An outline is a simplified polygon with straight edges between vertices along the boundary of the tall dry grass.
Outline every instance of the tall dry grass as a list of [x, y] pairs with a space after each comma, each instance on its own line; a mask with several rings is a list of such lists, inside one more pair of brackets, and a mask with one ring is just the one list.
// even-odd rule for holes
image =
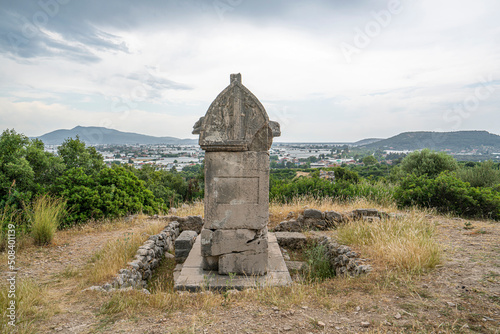
[[[312, 196], [300, 196], [286, 203], [282, 203], [277, 201], [271, 201], [269, 206], [270, 218], [270, 228], [274, 227], [278, 223], [284, 220], [290, 212], [294, 212], [293, 216], [297, 217], [304, 209], [311, 208], [317, 209], [323, 211], [334, 211], [345, 212], [360, 208], [374, 208], [388, 212], [396, 212], [397, 208], [393, 203], [382, 205], [364, 198], [360, 198], [350, 201], [343, 201], [333, 198], [323, 198], [319, 199]], [[197, 201], [190, 204], [184, 204], [180, 207], [176, 208], [172, 213], [178, 216], [199, 215], [204, 216], [204, 206], [203, 201]]]
[[435, 266], [441, 262], [441, 249], [435, 237], [435, 225], [425, 218], [425, 212], [413, 211], [407, 214], [403, 219], [387, 219], [371, 222], [360, 220], [352, 221], [345, 225], [339, 227], [337, 231], [337, 237], [340, 243], [362, 247], [363, 254], [388, 268], [393, 268], [411, 273], [420, 273]]
[[204, 205], [203, 200], [198, 200], [194, 202], [189, 204], [183, 204], [179, 207], [174, 210], [171, 210], [170, 213], [171, 214], [182, 217], [187, 216], [194, 216], [199, 215], [203, 216], [204, 214]]
[[111, 241], [105, 244], [104, 247], [93, 254], [85, 271], [85, 275], [87, 283], [94, 284], [102, 283], [110, 279], [117, 274], [120, 269], [125, 268], [134, 256], [139, 248], [147, 239], [151, 235], [158, 234], [165, 226], [164, 222], [152, 221], [137, 232], [133, 233], [131, 232], [127, 233], [120, 239]]
[[31, 222], [31, 234], [34, 240], [35, 244], [40, 245], [50, 244], [54, 237], [56, 231], [66, 211], [66, 201], [59, 199], [55, 199], [45, 195], [39, 197], [33, 202], [31, 210], [28, 210], [28, 216]]
[[9, 318], [7, 318], [7, 309], [11, 300], [9, 296], [9, 286], [4, 284], [0, 285], [0, 333], [37, 333], [37, 327], [33, 322], [37, 320], [46, 318], [54, 313], [54, 307], [47, 302], [47, 292], [46, 288], [36, 284], [34, 280], [28, 279], [16, 281], [15, 301], [16, 309], [16, 325], [14, 328], [8, 324]]

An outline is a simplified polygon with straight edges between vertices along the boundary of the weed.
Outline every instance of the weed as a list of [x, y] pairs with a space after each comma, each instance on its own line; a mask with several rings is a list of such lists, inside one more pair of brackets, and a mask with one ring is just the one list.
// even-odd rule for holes
[[28, 214], [31, 224], [31, 234], [35, 242], [35, 244], [40, 245], [50, 244], [52, 241], [56, 231], [65, 213], [66, 202], [60, 199], [54, 199], [44, 195], [44, 196], [39, 197], [33, 202], [32, 207]]
[[463, 228], [467, 230], [473, 229], [474, 227], [471, 222], [466, 222], [465, 221], [464, 226]]
[[[51, 316], [54, 312], [54, 310], [47, 301], [47, 293], [46, 288], [40, 286], [30, 279], [16, 281], [16, 286], [15, 299], [11, 299], [9, 296], [9, 287], [6, 285], [0, 285], [0, 310], [8, 310], [7, 309], [11, 300], [15, 300], [16, 310], [16, 333], [32, 333], [36, 332], [36, 327], [33, 322]], [[6, 323], [11, 320], [2, 312], [2, 316], [0, 320], [0, 332], [6, 333], [11, 326]]]
[[327, 254], [327, 250], [325, 245], [320, 244], [316, 244], [309, 248], [305, 250], [305, 254], [307, 261], [308, 268], [307, 266], [306, 278], [310, 281], [321, 281], [328, 278], [335, 276], [335, 273], [331, 265]]

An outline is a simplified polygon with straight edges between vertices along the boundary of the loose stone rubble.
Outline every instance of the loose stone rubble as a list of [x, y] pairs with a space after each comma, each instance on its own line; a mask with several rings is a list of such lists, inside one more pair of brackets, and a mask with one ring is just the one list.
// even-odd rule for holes
[[329, 211], [321, 212], [320, 210], [312, 209], [307, 209], [295, 219], [294, 218], [280, 222], [274, 229], [275, 232], [300, 232], [313, 229], [316, 230], [325, 230], [334, 228], [349, 221], [359, 219], [370, 221], [393, 218], [398, 219], [402, 218], [402, 214], [394, 214], [388, 213], [374, 209], [357, 209], [345, 214], [334, 211]]
[[369, 273], [372, 269], [370, 265], [363, 265], [358, 262], [358, 254], [352, 251], [350, 247], [344, 245], [340, 245], [335, 241], [329, 237], [322, 237], [324, 238], [318, 243], [325, 246], [325, 251], [330, 263], [330, 265], [335, 271], [336, 276], [342, 276], [346, 275], [353, 276], [357, 276]]
[[[171, 222], [175, 221], [179, 223], [179, 232], [188, 231], [194, 231], [198, 234], [200, 234], [204, 223], [202, 216], [194, 216], [180, 217], [175, 215], [171, 215], [161, 216], [155, 215], [150, 218], [152, 219], [159, 220], [163, 220], [167, 222]], [[172, 211], [175, 209], [171, 209]]]

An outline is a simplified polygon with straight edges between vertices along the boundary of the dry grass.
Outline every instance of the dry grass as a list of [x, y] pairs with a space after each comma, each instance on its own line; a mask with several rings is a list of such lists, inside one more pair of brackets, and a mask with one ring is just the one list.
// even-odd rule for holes
[[47, 318], [54, 314], [54, 306], [49, 303], [46, 288], [36, 284], [33, 280], [25, 279], [16, 282], [16, 322], [15, 331], [7, 323], [9, 320], [6, 315], [8, 305], [11, 300], [8, 295], [8, 285], [0, 285], [0, 309], [2, 310], [0, 322], [0, 332], [5, 333], [13, 332], [18, 333], [36, 333], [36, 327], [33, 323], [34, 321]]
[[126, 267], [128, 262], [133, 258], [139, 248], [150, 235], [158, 234], [165, 226], [164, 222], [153, 221], [145, 226], [139, 232], [133, 233], [132, 232], [126, 233], [124, 237], [107, 243], [104, 247], [93, 255], [88, 266], [85, 271], [85, 275], [87, 279], [87, 283], [94, 284], [102, 283], [112, 278], [121, 269]]
[[331, 198], [326, 198], [318, 199], [305, 196], [296, 198], [288, 203], [270, 202], [270, 228], [274, 227], [286, 218], [290, 212], [293, 212], [295, 219], [304, 209], [313, 208], [322, 211], [332, 211], [345, 212], [360, 208], [374, 208], [388, 212], [394, 212], [397, 210], [395, 206], [383, 206], [370, 201], [366, 199], [357, 199], [353, 201], [341, 201]]
[[[366, 199], [358, 199], [349, 202], [335, 200], [337, 199], [329, 198], [317, 199], [310, 196], [305, 196], [296, 198], [288, 203], [284, 204], [279, 202], [270, 202], [269, 213], [270, 211], [270, 217], [269, 228], [273, 228], [287, 217], [290, 212], [294, 212], [294, 217], [303, 212], [304, 209], [313, 208], [323, 211], [335, 211], [344, 212], [359, 208], [374, 208], [388, 212], [394, 212], [398, 209], [393, 205], [385, 206], [370, 201]], [[204, 206], [203, 201], [197, 201], [190, 204], [184, 204], [180, 207], [170, 213], [179, 216], [199, 215], [204, 216]]]
[[195, 202], [188, 204], [182, 204], [182, 206], [177, 208], [174, 209], [176, 210], [171, 210], [170, 214], [171, 214], [182, 217], [187, 216], [194, 216], [199, 215], [203, 216], [204, 214], [204, 205], [203, 201], [195, 201]]
[[441, 250], [438, 243], [435, 238], [435, 225], [425, 218], [425, 212], [415, 211], [408, 213], [406, 217], [402, 219], [389, 219], [371, 222], [365, 221], [353, 221], [338, 228], [337, 235], [340, 243], [362, 247], [362, 252], [370, 258], [375, 260], [389, 269], [393, 269], [415, 273], [420, 273], [427, 269], [434, 268], [441, 260]]
[[35, 244], [40, 245], [51, 244], [57, 229], [65, 212], [66, 202], [60, 199], [54, 199], [44, 195], [35, 200], [32, 205], [32, 210], [29, 211], [29, 216], [32, 223], [31, 228], [31, 234], [34, 240]]

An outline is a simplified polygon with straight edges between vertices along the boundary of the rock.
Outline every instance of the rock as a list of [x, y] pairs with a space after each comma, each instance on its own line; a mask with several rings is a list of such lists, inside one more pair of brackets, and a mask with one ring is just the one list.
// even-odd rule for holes
[[263, 275], [267, 273], [267, 266], [268, 254], [266, 249], [266, 252], [257, 253], [253, 251], [246, 251], [238, 253], [234, 253], [224, 254], [220, 256], [218, 264], [219, 266], [218, 271], [220, 275], [228, 275], [231, 273], [241, 273], [245, 275]]
[[267, 239], [267, 229], [261, 230], [238, 229], [234, 230], [222, 230], [222, 229], [213, 231], [208, 229], [204, 229], [201, 234], [201, 252], [202, 256], [216, 256], [235, 252], [254, 251], [258, 253], [267, 251], [268, 246]]
[[291, 220], [280, 222], [274, 229], [275, 232], [301, 232], [303, 229], [302, 223], [295, 219], [291, 219]]
[[198, 233], [198, 234], [202, 232], [201, 231], [203, 227], [203, 220], [202, 216], [197, 215], [199, 216], [188, 216], [184, 218], [178, 217], [177, 221], [179, 222], [179, 228], [180, 232], [187, 231], [194, 231]]
[[306, 268], [306, 262], [302, 261], [285, 261], [286, 266], [290, 273], [296, 273], [302, 271]]
[[401, 314], [399, 312], [395, 314], [394, 318], [399, 320], [400, 319], [402, 318]]
[[311, 218], [320, 220], [323, 219], [323, 214], [320, 210], [314, 209], [306, 209], [303, 214], [304, 218]]
[[175, 241], [175, 257], [177, 262], [183, 262], [187, 258], [197, 236], [197, 232], [193, 231], [183, 231]]
[[306, 244], [307, 239], [304, 234], [297, 232], [275, 232], [275, 235], [277, 239], [278, 243], [281, 247], [285, 247], [291, 249], [302, 249]]
[[370, 322], [361, 322], [361, 327], [366, 328], [370, 327]]
[[367, 216], [369, 217], [362, 216], [364, 217], [361, 217], [363, 221], [372, 222], [379, 221], [382, 219], [379, 217], [373, 217]]
[[330, 227], [334, 227], [340, 223], [344, 222], [345, 220], [344, 216], [340, 213], [333, 211], [327, 211], [323, 214], [325, 215], [325, 219]]
[[457, 305], [455, 303], [451, 302], [447, 302], [447, 305], [451, 307], [455, 307]]
[[319, 327], [323, 327], [323, 329], [326, 325], [324, 322], [320, 321], [318, 321], [317, 324]]
[[167, 251], [167, 252], [164, 253], [165, 258], [170, 259], [176, 258], [175, 257], [175, 256]]

